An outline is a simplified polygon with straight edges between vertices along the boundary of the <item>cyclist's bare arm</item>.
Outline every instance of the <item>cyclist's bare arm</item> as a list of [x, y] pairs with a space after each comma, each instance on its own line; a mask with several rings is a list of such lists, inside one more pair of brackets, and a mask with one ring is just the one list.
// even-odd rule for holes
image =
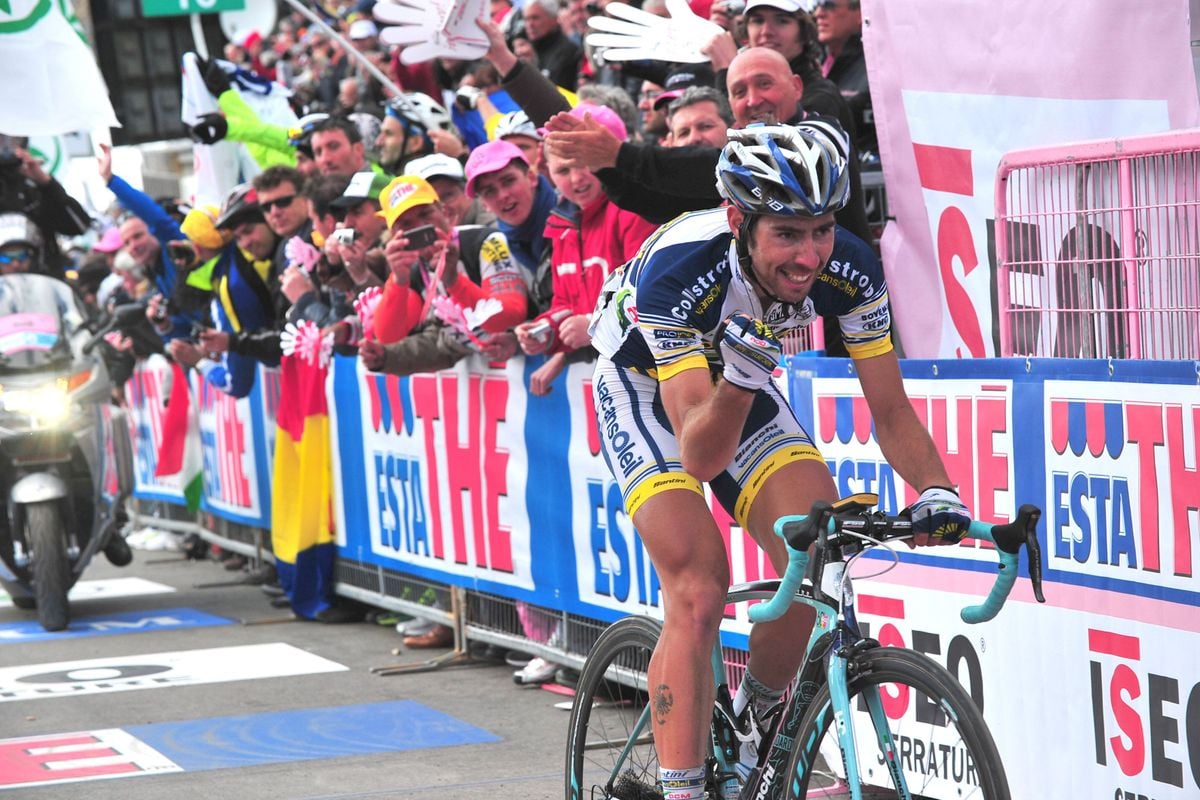
[[661, 383], [661, 395], [666, 413], [678, 440], [684, 469], [702, 482], [711, 480], [731, 463], [739, 443], [743, 425], [754, 398], [754, 393], [736, 387], [721, 378], [714, 384], [707, 368], [693, 368], [677, 373]]
[[922, 425], [911, 404], [904, 388], [896, 355], [894, 351], [854, 362], [875, 424], [877, 438], [885, 458], [907, 483], [919, 492], [930, 486], [953, 486], [941, 458], [926, 428]]

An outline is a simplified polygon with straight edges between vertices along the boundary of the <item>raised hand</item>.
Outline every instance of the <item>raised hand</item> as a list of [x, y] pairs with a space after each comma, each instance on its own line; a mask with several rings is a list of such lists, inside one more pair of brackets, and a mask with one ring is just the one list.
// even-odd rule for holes
[[749, 391], [756, 391], [765, 387], [781, 360], [782, 350], [779, 340], [765, 323], [741, 313], [733, 313], [716, 330], [714, 341], [724, 363], [723, 376], [726, 381]]

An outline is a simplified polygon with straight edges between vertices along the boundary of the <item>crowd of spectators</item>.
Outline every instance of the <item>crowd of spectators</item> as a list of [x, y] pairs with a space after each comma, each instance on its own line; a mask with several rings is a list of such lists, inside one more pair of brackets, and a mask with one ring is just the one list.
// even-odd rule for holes
[[[190, 129], [197, 142], [243, 141], [261, 170], [215, 206], [191, 207], [150, 198], [114, 172], [107, 147], [99, 155], [100, 175], [119, 203], [113, 227], [100, 232], [90, 250], [70, 253], [71, 265], [48, 245], [43, 254], [46, 267], [69, 266], [84, 296], [101, 308], [142, 299], [169, 356], [233, 397], [250, 392], [259, 364], [278, 365], [284, 326], [309, 321], [331, 336], [338, 353], [357, 353], [366, 369], [400, 375], [443, 369], [476, 352], [495, 362], [523, 353], [547, 356], [528, 386], [533, 395], [549, 393], [566, 364], [594, 358], [587, 329], [603, 279], [633, 256], [657, 226], [681, 213], [720, 205], [713, 174], [728, 129], [758, 122], [793, 122], [816, 115], [834, 119], [851, 134], [853, 202], [837, 216], [839, 224], [870, 242], [858, 170], [878, 168], [878, 157], [861, 40], [861, 15], [856, 0], [766, 0], [693, 0], [689, 5], [724, 31], [702, 47], [709, 63], [616, 62], [584, 42], [588, 16], [604, 13], [604, 0], [490, 0], [490, 18], [479, 21], [490, 47], [477, 62], [437, 59], [409, 65], [401, 59], [402, 48], [383, 45], [370, 1], [323, 8], [343, 40], [296, 14], [223, 48], [228, 63], [289, 88], [298, 126], [284, 130], [255, 119], [219, 62], [200, 63], [206, 86], [222, 109]], [[17, 209], [49, 232], [44, 241], [85, 232], [87, 214], [32, 163], [16, 143], [11, 179], [38, 201]], [[409, 646], [447, 646], [449, 630], [431, 627], [406, 632]], [[477, 325], [454, 324], [432, 308], [477, 309]], [[368, 291], [379, 297], [368, 331], [354, 303]], [[526, 667], [518, 681], [549, 678], [554, 668], [542, 661]], [[827, 352], [843, 355], [835, 325], [826, 325]], [[667, 15], [664, 0], [630, 2], [651, 14]], [[361, 619], [361, 613], [343, 608], [322, 621]], [[399, 95], [377, 78], [378, 70], [400, 89]]]

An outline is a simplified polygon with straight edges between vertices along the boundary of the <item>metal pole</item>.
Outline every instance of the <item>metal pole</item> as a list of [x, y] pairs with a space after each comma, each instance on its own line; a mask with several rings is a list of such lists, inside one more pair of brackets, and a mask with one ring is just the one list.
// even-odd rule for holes
[[285, 2], [327, 33], [340, 43], [348, 55], [354, 58], [374, 77], [395, 96], [401, 95], [403, 90], [397, 85], [364, 56], [347, 40], [337, 31], [313, 12], [299, 0], [285, 0]]
[[200, 15], [194, 13], [189, 15], [190, 17], [191, 30], [194, 40], [195, 52], [206, 61], [209, 57], [205, 36], [202, 28]]

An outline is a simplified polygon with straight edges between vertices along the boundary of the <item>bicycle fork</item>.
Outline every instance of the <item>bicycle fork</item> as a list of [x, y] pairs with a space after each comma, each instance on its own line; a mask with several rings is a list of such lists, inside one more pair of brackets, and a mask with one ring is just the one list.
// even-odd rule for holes
[[[847, 786], [851, 800], [862, 800], [862, 791], [853, 718], [848, 669], [857, 649], [853, 646], [838, 648], [830, 654], [826, 669], [829, 691], [834, 717], [832, 723], [836, 732]], [[869, 686], [860, 694], [866, 704], [881, 753], [900, 800], [912, 800], [896, 750], [889, 723], [884, 711], [879, 686]]]

